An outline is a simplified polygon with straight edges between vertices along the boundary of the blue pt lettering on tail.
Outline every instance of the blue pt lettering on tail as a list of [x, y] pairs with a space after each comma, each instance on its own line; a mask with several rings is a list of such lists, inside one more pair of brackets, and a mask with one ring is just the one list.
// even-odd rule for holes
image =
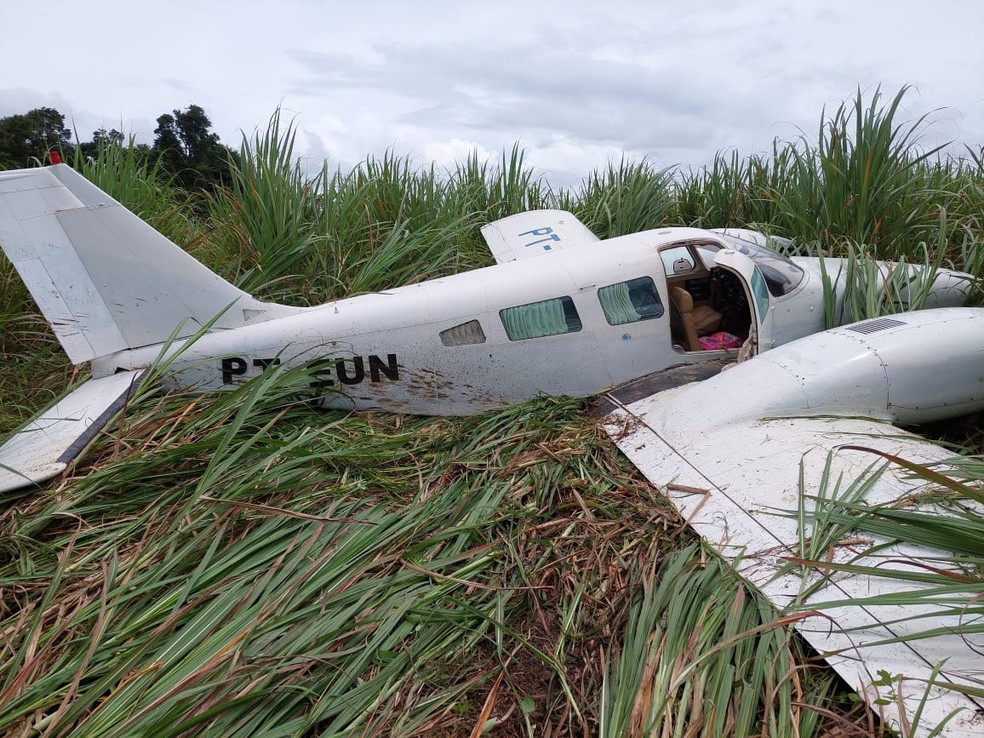
[[519, 236], [545, 236], [542, 238], [525, 243], [523, 247], [528, 247], [546, 243], [546, 245], [542, 246], [543, 250], [548, 251], [552, 249], [548, 242], [560, 242], [561, 238], [558, 234], [554, 233], [552, 227], [546, 226], [544, 227], [531, 230], [517, 234]]

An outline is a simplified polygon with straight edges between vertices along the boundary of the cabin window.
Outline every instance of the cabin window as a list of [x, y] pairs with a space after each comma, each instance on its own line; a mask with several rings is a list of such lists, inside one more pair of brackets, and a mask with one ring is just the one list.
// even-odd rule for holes
[[[804, 270], [785, 256], [769, 249], [748, 241], [723, 234], [721, 237], [740, 253], [752, 259], [764, 278], [768, 291], [775, 297], [781, 297], [793, 291], [804, 279]], [[770, 236], [769, 241], [780, 246], [782, 240]]]
[[613, 326], [661, 317], [664, 313], [664, 307], [656, 290], [654, 281], [648, 277], [637, 278], [598, 289], [598, 297], [608, 323]]
[[441, 341], [444, 346], [456, 346], [478, 344], [486, 342], [486, 337], [480, 323], [476, 320], [472, 320], [445, 330], [439, 333]]
[[581, 321], [571, 298], [566, 296], [558, 298], [507, 308], [500, 310], [500, 317], [509, 339], [515, 341], [580, 331], [582, 327]]

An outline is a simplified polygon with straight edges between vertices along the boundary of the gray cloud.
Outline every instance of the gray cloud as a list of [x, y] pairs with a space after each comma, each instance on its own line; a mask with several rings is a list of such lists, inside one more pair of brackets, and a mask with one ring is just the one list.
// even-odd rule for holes
[[714, 121], [753, 114], [757, 109], [738, 96], [721, 105], [723, 83], [703, 73], [701, 79], [684, 62], [673, 60], [663, 65], [625, 59], [592, 58], [576, 48], [543, 50], [539, 45], [515, 45], [494, 49], [392, 45], [374, 49], [378, 63], [357, 65], [337, 55], [309, 53], [294, 55], [309, 74], [292, 89], [299, 94], [324, 95], [343, 89], [359, 89], [386, 98], [406, 101], [412, 107], [398, 119], [417, 126], [460, 127], [470, 130], [553, 133], [634, 148], [656, 147], [667, 142], [677, 146], [699, 146], [714, 142]]
[[[815, 136], [822, 108], [831, 111], [859, 87], [869, 92], [880, 83], [888, 96], [908, 81], [920, 85], [906, 101], [904, 114], [911, 119], [940, 106], [955, 106], [928, 138], [957, 137], [974, 145], [984, 139], [984, 58], [976, 38], [984, 24], [984, 5], [976, 0], [947, 0], [963, 21], [948, 26], [946, 34], [926, 34], [919, 21], [927, 12], [919, 0], [828, 0], [821, 6], [777, 0], [663, 0], [647, 3], [613, 0], [603, 5], [579, 0], [477, 4], [432, 0], [425, 5], [394, 0], [343, 6], [306, 0], [286, 0], [284, 12], [270, 15], [257, 0], [180, 1], [196, 12], [193, 25], [184, 13], [153, 13], [154, 34], [147, 34], [150, 10], [118, 0], [107, 0], [106, 21], [84, 35], [50, 30], [45, 54], [38, 55], [29, 34], [11, 33], [4, 46], [8, 59], [32, 59], [18, 66], [18, 88], [0, 91], [0, 114], [14, 114], [46, 103], [71, 116], [83, 136], [100, 126], [133, 125], [150, 138], [157, 115], [193, 102], [205, 107], [223, 141], [237, 144], [240, 130], [262, 128], [277, 105], [296, 113], [301, 154], [353, 163], [387, 148], [417, 156], [447, 156], [471, 149], [498, 152], [520, 140], [531, 160], [582, 174], [622, 154], [699, 167], [718, 150], [736, 148], [743, 154], [767, 150], [773, 137]], [[7, 28], [29, 30], [44, 19], [42, 7], [15, 3], [4, 11]], [[64, 3], [65, 20], [85, 18], [83, 9]], [[174, 38], [185, 40], [180, 55], [174, 51]]]

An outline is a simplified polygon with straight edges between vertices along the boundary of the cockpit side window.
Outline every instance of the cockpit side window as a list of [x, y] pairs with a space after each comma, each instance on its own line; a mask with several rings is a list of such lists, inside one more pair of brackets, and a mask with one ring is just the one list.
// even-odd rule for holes
[[751, 287], [753, 296], [758, 314], [763, 319], [767, 316], [769, 308], [769, 292], [767, 284], [757, 265], [752, 274]]
[[733, 248], [752, 259], [764, 277], [768, 291], [775, 297], [781, 297], [791, 292], [799, 286], [805, 276], [803, 270], [784, 255], [746, 240], [724, 234], [720, 237]]
[[694, 271], [696, 267], [693, 255], [690, 249], [685, 246], [678, 246], [660, 250], [660, 256], [663, 263], [665, 274], [668, 276], [683, 274], [688, 274]]
[[500, 310], [500, 317], [509, 339], [515, 341], [580, 331], [582, 324], [572, 299], [568, 296], [507, 308]]
[[600, 288], [598, 292], [598, 298], [608, 323], [613, 326], [661, 317], [664, 313], [664, 307], [651, 277], [641, 277]]

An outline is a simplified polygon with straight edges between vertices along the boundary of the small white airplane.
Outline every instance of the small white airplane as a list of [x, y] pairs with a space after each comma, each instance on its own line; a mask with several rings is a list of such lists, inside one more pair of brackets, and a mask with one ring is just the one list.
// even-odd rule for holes
[[[471, 414], [544, 395], [588, 396], [670, 367], [736, 357], [743, 343], [751, 355], [824, 329], [823, 275], [819, 259], [787, 258], [763, 246], [765, 236], [751, 232], [668, 227], [601, 241], [570, 213], [550, 209], [523, 213], [486, 225], [482, 230], [498, 265], [456, 275], [305, 308], [261, 302], [222, 279], [65, 164], [46, 167], [0, 172], [0, 242], [73, 363], [91, 362], [91, 378], [7, 442], [0, 453], [0, 491], [40, 481], [59, 473], [106, 421], [147, 367], [170, 358], [164, 388], [203, 391], [231, 389], [273, 365], [318, 362], [313, 387], [326, 407], [386, 410], [419, 414]], [[962, 304], [969, 276], [941, 269], [936, 275], [927, 308]], [[842, 302], [845, 280], [841, 275], [833, 284]], [[829, 273], [840, 269], [837, 260], [826, 260]]]
[[[887, 424], [889, 420], [918, 423], [984, 409], [984, 309], [962, 308], [970, 275], [939, 269], [924, 311], [855, 323], [824, 332], [824, 280], [830, 273], [840, 315], [847, 281], [836, 259], [786, 258], [769, 248], [765, 235], [747, 231], [666, 228], [601, 241], [571, 214], [550, 209], [513, 215], [482, 228], [498, 265], [306, 309], [260, 302], [217, 276], [65, 165], [0, 173], [0, 245], [18, 271], [73, 363], [91, 362], [92, 377], [0, 446], [0, 492], [38, 483], [61, 473], [114, 413], [149, 368], [168, 358], [165, 387], [208, 392], [236, 387], [276, 364], [314, 364], [313, 390], [328, 407], [434, 414], [471, 414], [544, 395], [604, 395], [614, 409], [605, 426], [627, 456], [674, 501], [699, 533], [781, 609], [796, 601], [810, 576], [784, 568], [786, 556], [805, 556], [798, 544], [812, 536], [787, 515], [826, 479], [853, 479], [867, 472], [870, 456], [841, 447], [859, 444], [925, 461], [940, 461], [944, 452]], [[871, 643], [905, 628], [873, 608], [850, 607], [824, 617], [807, 617], [796, 626], [831, 662], [871, 705], [899, 727], [920, 711], [931, 725], [950, 719], [942, 735], [979, 736], [979, 706], [971, 696], [925, 684], [939, 660], [948, 659], [942, 678], [961, 685], [978, 676], [980, 645], [963, 636], [874, 648]], [[703, 382], [669, 389], [631, 403], [631, 381], [656, 375], [677, 379], [676, 367], [704, 368], [741, 352], [755, 357]], [[828, 582], [803, 604], [886, 589], [870, 577], [843, 576]], [[870, 482], [872, 499], [894, 500], [919, 488], [901, 474], [885, 473]], [[931, 560], [931, 553], [910, 549], [883, 550], [881, 559]], [[856, 553], [833, 542], [838, 562]], [[877, 683], [881, 670], [894, 677], [883, 689]]]

